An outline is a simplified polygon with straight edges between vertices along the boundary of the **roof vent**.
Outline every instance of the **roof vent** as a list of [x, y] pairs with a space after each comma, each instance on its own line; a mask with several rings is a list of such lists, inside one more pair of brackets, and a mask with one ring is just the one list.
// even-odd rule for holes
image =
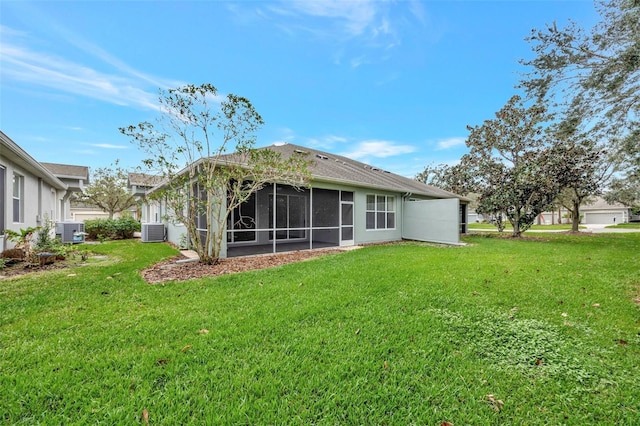
[[294, 152], [298, 154], [307, 154], [310, 152], [298, 149], [294, 149], [296, 150]]
[[324, 155], [320, 154], [316, 154], [316, 157], [320, 159], [327, 160], [328, 160], [328, 157]]

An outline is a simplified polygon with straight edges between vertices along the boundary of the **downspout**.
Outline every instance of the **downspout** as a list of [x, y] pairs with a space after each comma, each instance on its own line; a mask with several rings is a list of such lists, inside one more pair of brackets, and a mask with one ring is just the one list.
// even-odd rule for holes
[[403, 202], [402, 205], [402, 211], [401, 230], [401, 239], [404, 239], [404, 229], [405, 225], [404, 214], [404, 204], [407, 200], [408, 198], [412, 196], [412, 192], [407, 192], [402, 195]]

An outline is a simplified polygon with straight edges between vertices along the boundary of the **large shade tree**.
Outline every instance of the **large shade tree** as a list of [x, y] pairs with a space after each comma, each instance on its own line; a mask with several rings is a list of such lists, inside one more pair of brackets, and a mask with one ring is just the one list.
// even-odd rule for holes
[[613, 168], [606, 156], [606, 152], [591, 140], [578, 137], [570, 138], [565, 135], [564, 139], [560, 138], [555, 149], [556, 155], [564, 161], [564, 166], [558, 170], [565, 172], [561, 178], [565, 186], [558, 195], [556, 201], [570, 212], [573, 232], [579, 232], [579, 225], [581, 218], [581, 205], [591, 197], [600, 194], [604, 185], [610, 178]]
[[160, 114], [155, 123], [145, 122], [121, 128], [121, 132], [128, 137], [150, 156], [144, 162], [150, 172], [163, 177], [163, 182], [150, 195], [167, 203], [173, 219], [185, 225], [189, 239], [201, 262], [209, 264], [216, 263], [220, 257], [228, 218], [231, 213], [268, 182], [278, 182], [298, 186], [306, 185], [309, 179], [308, 160], [303, 155], [285, 159], [273, 150], [255, 148], [255, 132], [263, 123], [263, 119], [248, 99], [233, 94], [219, 95], [217, 89], [212, 84], [192, 85], [161, 91], [159, 97]]
[[555, 22], [542, 29], [534, 29], [528, 39], [535, 55], [533, 59], [521, 61], [529, 68], [521, 84], [529, 95], [538, 99], [545, 99], [564, 115], [565, 131], [569, 134], [575, 132], [576, 128], [587, 123], [598, 141], [606, 145], [613, 162], [620, 165], [616, 180], [612, 183], [608, 197], [612, 201], [622, 201], [628, 204], [640, 203], [640, 199], [630, 196], [639, 182], [640, 162], [639, 137], [640, 121], [640, 0], [597, 0], [596, 7], [601, 19], [590, 31], [571, 21], [566, 27], [559, 27]]
[[544, 127], [549, 118], [545, 108], [537, 104], [526, 107], [518, 95], [512, 97], [502, 109], [496, 113], [496, 118], [487, 120], [480, 126], [468, 127], [470, 134], [465, 143], [471, 150], [461, 158], [460, 170], [464, 170], [467, 178], [465, 192], [475, 192], [479, 194], [477, 211], [483, 215], [493, 217], [499, 229], [503, 228], [502, 217], [506, 217], [513, 227], [513, 236], [517, 237], [531, 227], [539, 215], [551, 204], [566, 183], [568, 171], [563, 158], [564, 153], [550, 138]]

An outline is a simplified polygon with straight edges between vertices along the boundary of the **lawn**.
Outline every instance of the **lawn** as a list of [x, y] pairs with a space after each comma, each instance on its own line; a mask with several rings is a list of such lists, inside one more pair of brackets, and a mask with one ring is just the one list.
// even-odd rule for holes
[[124, 241], [91, 246], [92, 251], [103, 256], [80, 268], [0, 281], [0, 420], [8, 424], [284, 424], [489, 425], [608, 424], [637, 426], [640, 413], [640, 237], [640, 233], [587, 235], [537, 234], [537, 238], [518, 240], [481, 235], [465, 237], [466, 247], [447, 247], [416, 243], [375, 246], [260, 271], [160, 285], [145, 284], [137, 271], [175, 252], [166, 245]]
[[626, 229], [640, 229], [640, 222], [633, 222], [629, 223], [623, 223], [615, 225], [611, 225], [605, 227], [607, 228], [611, 228]]
[[[569, 231], [573, 228], [571, 224], [556, 224], [552, 225], [534, 225], [531, 227], [531, 231], [547, 231], [551, 230], [556, 231]], [[467, 225], [469, 230], [490, 230], [497, 231], [497, 227], [490, 223], [471, 223]], [[505, 232], [507, 232], [514, 229], [510, 223], [506, 222], [505, 225]], [[580, 229], [585, 229], [585, 226], [579, 226]]]

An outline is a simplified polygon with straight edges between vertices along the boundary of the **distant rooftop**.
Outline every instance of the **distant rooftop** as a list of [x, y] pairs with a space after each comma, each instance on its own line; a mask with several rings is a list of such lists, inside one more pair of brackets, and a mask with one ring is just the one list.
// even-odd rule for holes
[[162, 177], [160, 176], [142, 173], [128, 173], [128, 182], [129, 186], [148, 187], [152, 187], [158, 184], [162, 181]]
[[84, 180], [82, 181], [89, 182], [89, 168], [86, 166], [71, 165], [51, 163], [41, 162], [42, 165], [58, 178]]

